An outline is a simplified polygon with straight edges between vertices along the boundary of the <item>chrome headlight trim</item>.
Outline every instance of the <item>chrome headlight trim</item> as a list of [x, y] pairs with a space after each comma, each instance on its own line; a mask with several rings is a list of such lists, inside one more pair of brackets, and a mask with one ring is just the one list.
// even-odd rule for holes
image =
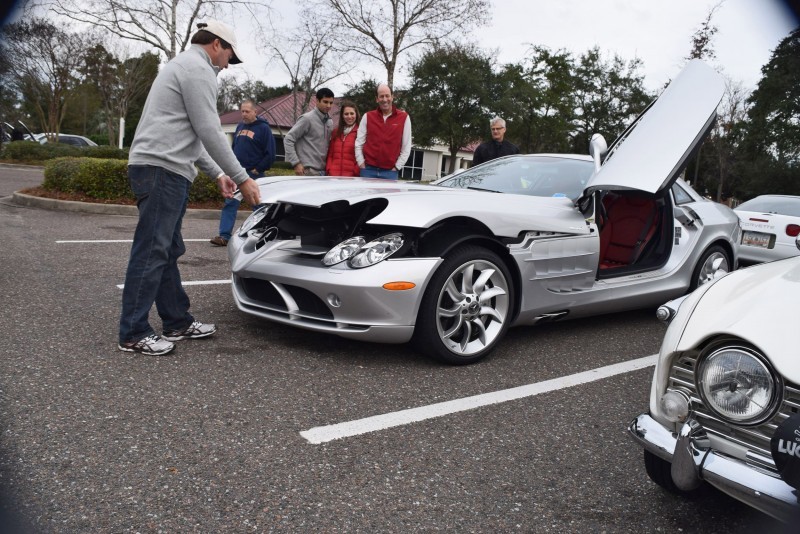
[[270, 205], [268, 204], [264, 204], [252, 212], [244, 222], [236, 234], [240, 237], [246, 237], [247, 233], [265, 218], [268, 212]]
[[740, 425], [753, 425], [761, 423], [773, 415], [781, 395], [781, 382], [766, 362], [765, 358], [756, 351], [744, 346], [728, 344], [715, 348], [706, 356], [701, 356], [696, 373], [697, 388], [706, 406], [724, 421]]
[[360, 249], [355, 255], [348, 259], [348, 265], [355, 269], [368, 267], [376, 264], [386, 259], [402, 248], [405, 240], [403, 234], [399, 233], [391, 233], [375, 239], [364, 245]]
[[362, 236], [357, 236], [348, 239], [338, 244], [328, 251], [322, 260], [322, 263], [327, 266], [331, 266], [342, 262], [351, 258], [365, 245], [366, 241]]

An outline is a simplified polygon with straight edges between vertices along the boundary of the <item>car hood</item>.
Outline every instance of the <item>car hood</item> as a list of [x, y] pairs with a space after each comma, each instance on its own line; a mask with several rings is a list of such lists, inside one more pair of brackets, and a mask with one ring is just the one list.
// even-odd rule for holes
[[484, 223], [496, 236], [515, 237], [522, 231], [529, 230], [587, 235], [590, 231], [584, 218], [569, 199], [505, 194], [378, 179], [334, 177], [270, 177], [258, 179], [262, 203], [283, 203], [319, 207], [329, 203], [345, 201], [351, 205], [375, 198], [385, 198], [388, 203], [385, 209], [368, 221], [372, 224], [427, 228], [444, 219], [452, 217], [469, 217]]
[[655, 194], [669, 188], [683, 170], [690, 155], [697, 148], [712, 126], [716, 115], [716, 110], [725, 91], [725, 85], [722, 77], [700, 60], [692, 60], [686, 66], [661, 94], [620, 137], [610, 149], [602, 166], [590, 180], [585, 191], [585, 196], [596, 190], [633, 189]]
[[724, 277], [711, 286], [696, 305], [679, 345], [679, 350], [685, 350], [698, 344], [711, 333], [730, 334], [752, 342], [763, 354], [768, 356], [778, 372], [795, 383], [800, 383], [800, 358], [797, 353], [796, 330], [799, 326], [795, 308], [800, 299], [800, 256], [738, 270]]

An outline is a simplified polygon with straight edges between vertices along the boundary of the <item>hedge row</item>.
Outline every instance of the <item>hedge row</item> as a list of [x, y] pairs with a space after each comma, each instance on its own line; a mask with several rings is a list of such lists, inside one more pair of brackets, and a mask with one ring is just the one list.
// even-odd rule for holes
[[[45, 163], [43, 188], [50, 191], [83, 194], [92, 198], [104, 200], [114, 200], [123, 198], [136, 199], [128, 186], [127, 171], [127, 160], [90, 158], [63, 157], [51, 160]], [[189, 191], [189, 202], [215, 201], [221, 198], [216, 181], [200, 171]], [[290, 174], [283, 169], [268, 172], [273, 175]]]
[[30, 141], [15, 141], [3, 144], [2, 158], [8, 160], [31, 162], [32, 161], [45, 161], [61, 157], [79, 157], [113, 159], [128, 159], [127, 151], [111, 146], [81, 147], [59, 143], [48, 143], [42, 144]]

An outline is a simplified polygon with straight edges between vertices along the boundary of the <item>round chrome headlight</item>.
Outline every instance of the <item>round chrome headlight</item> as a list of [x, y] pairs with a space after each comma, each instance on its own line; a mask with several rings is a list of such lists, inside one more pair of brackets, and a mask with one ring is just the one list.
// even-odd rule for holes
[[251, 214], [244, 222], [238, 232], [239, 237], [245, 237], [249, 231], [255, 227], [264, 219], [268, 212], [269, 204], [264, 204], [254, 211]]
[[365, 239], [359, 236], [345, 240], [334, 247], [327, 252], [322, 261], [324, 265], [329, 266], [337, 264], [350, 258], [358, 252], [365, 243]]
[[741, 424], [753, 424], [761, 422], [767, 418], [774, 409], [777, 389], [775, 380], [769, 368], [751, 349], [734, 346], [717, 349], [701, 362], [697, 377], [699, 390], [708, 407], [728, 421]]
[[404, 240], [403, 235], [399, 233], [393, 233], [378, 238], [362, 246], [358, 252], [348, 260], [348, 265], [353, 268], [362, 268], [370, 266], [380, 262], [389, 257], [402, 247]]

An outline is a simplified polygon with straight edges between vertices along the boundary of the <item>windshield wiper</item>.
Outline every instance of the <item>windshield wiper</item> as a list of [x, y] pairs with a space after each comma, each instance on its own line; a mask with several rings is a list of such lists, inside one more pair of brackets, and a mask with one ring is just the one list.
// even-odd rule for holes
[[468, 186], [467, 189], [480, 191], [487, 192], [497, 193], [501, 193], [501, 191], [494, 190], [488, 189], [472, 186]]

